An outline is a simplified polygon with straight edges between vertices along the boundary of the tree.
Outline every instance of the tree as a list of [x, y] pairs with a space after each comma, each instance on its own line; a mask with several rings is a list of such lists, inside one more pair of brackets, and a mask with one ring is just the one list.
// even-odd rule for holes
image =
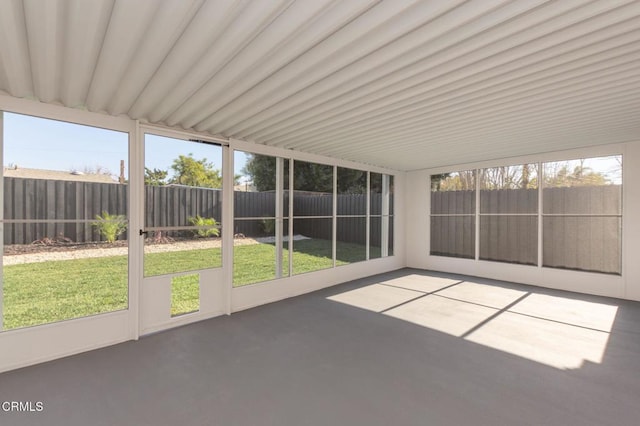
[[572, 171], [570, 169], [571, 163], [552, 163], [545, 167], [545, 185], [552, 187], [597, 186], [610, 184], [612, 182], [602, 173], [598, 172], [594, 172], [591, 168], [584, 165], [584, 160], [579, 160], [579, 163], [575, 165]]
[[145, 167], [145, 176], [144, 180], [146, 185], [159, 186], [168, 184], [166, 180], [168, 175], [168, 171], [154, 168], [153, 170], [149, 169], [150, 168]]
[[490, 190], [515, 189], [534, 189], [538, 187], [537, 169], [537, 165], [523, 164], [525, 165], [508, 166], [504, 166], [482, 169], [479, 174], [480, 188]]
[[[275, 190], [276, 166], [276, 158], [269, 156], [255, 154], [251, 154], [242, 172], [250, 177], [254, 186], [256, 187], [258, 191], [264, 191]], [[288, 161], [286, 166], [288, 170]]]
[[300, 162], [294, 162], [294, 190], [303, 191], [318, 192], [333, 193], [333, 167], [316, 163]]
[[[294, 167], [294, 189], [300, 191], [333, 192], [333, 166], [306, 162], [296, 161]], [[276, 157], [255, 154], [251, 154], [243, 171], [252, 181], [258, 191], [266, 191], [275, 190], [276, 184]], [[338, 192], [343, 193], [366, 193], [366, 171], [338, 167]], [[371, 190], [380, 189], [375, 186], [381, 186], [381, 182], [371, 180]], [[289, 176], [289, 161], [284, 161], [284, 175]], [[285, 189], [289, 182], [285, 178]]]
[[432, 175], [431, 182], [432, 191], [460, 191], [475, 190], [475, 171], [471, 170], [465, 171], [455, 172]]
[[213, 164], [209, 162], [204, 158], [200, 160], [193, 159], [193, 154], [189, 154], [188, 156], [182, 155], [175, 159], [171, 167], [175, 173], [169, 183], [176, 184], [199, 187], [214, 188], [222, 188], [222, 178], [219, 170], [215, 168]]
[[451, 173], [445, 173], [441, 174], [431, 175], [431, 190], [434, 191], [438, 191], [442, 190], [442, 187], [443, 183], [447, 182], [447, 180], [451, 175]]
[[338, 176], [338, 192], [344, 194], [362, 194], [366, 193], [367, 177], [367, 172], [353, 169], [339, 167], [337, 170]]

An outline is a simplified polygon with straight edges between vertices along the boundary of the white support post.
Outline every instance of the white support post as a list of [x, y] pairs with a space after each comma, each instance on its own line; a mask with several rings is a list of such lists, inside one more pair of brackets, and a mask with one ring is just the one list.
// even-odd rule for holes
[[222, 198], [223, 202], [222, 215], [222, 263], [224, 272], [223, 277], [223, 284], [225, 300], [225, 305], [224, 310], [227, 315], [231, 315], [232, 305], [233, 267], [234, 241], [234, 172], [234, 161], [233, 150], [228, 146], [222, 146], [223, 174], [223, 193]]
[[390, 196], [389, 191], [390, 187], [389, 183], [389, 175], [383, 174], [382, 177], [382, 204], [381, 231], [381, 257], [388, 257], [389, 239], [389, 214]]
[[365, 233], [366, 237], [366, 260], [370, 260], [370, 221], [371, 185], [370, 179], [371, 175], [371, 172], [367, 172], [366, 189], [366, 220], [365, 218], [366, 225], [366, 229]]
[[332, 201], [333, 199], [332, 208], [332, 251], [333, 267], [336, 268], [337, 244], [337, 166], [333, 165], [333, 188]]
[[283, 205], [284, 183], [284, 159], [281, 157], [276, 157], [276, 171], [275, 212], [275, 245], [276, 249], [275, 270], [275, 278], [282, 278], [283, 254]]
[[[4, 209], [0, 207], [0, 255], [3, 261], [0, 261], [0, 332], [3, 328], [3, 313], [4, 309], [3, 302], [3, 277], [4, 243], [4, 214], [3, 216]], [[0, 200], [4, 206], [4, 160], [3, 156], [4, 148], [4, 133], [3, 128], [4, 112], [0, 109], [0, 165], [2, 165], [2, 169], [0, 172]]]
[[475, 252], [474, 257], [477, 262], [479, 260], [480, 244], [480, 181], [480, 169], [474, 169], [475, 177], [475, 237], [474, 242], [475, 246], [474, 250]]
[[544, 173], [541, 162], [537, 162], [538, 168], [538, 232], [537, 239], [538, 243], [537, 258], [537, 266], [542, 269], [543, 257], [543, 200], [544, 178]]
[[294, 210], [294, 159], [289, 159], [289, 186], [289, 194], [288, 217], [289, 218], [288, 225], [288, 254], [289, 276], [293, 276], [293, 243], [294, 245], [293, 236], [294, 222], [293, 218]]
[[140, 305], [144, 273], [143, 265], [144, 259], [144, 238], [139, 235], [139, 230], [145, 228], [144, 217], [144, 195], [145, 191], [144, 184], [144, 132], [136, 120], [134, 133], [130, 133], [129, 148], [129, 229], [129, 308], [132, 314], [132, 337], [137, 340], [140, 335], [141, 313]]

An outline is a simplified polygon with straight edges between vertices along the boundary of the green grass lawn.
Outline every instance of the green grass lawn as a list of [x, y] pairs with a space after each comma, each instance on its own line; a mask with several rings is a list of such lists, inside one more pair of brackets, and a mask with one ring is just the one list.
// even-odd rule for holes
[[[4, 266], [3, 287], [4, 302], [3, 325], [5, 330], [126, 309], [128, 304], [127, 291], [127, 256], [114, 256], [110, 257], [46, 262]], [[159, 275], [221, 266], [222, 258], [220, 248], [205, 249], [145, 254], [145, 276]], [[242, 245], [234, 248], [234, 287], [275, 279], [275, 246], [271, 244]], [[298, 274], [332, 267], [331, 242], [326, 240], [312, 239], [294, 242], [293, 273]], [[175, 277], [172, 286], [172, 316], [197, 310], [199, 306], [198, 278], [196, 273], [182, 277]], [[343, 265], [364, 259], [365, 247], [357, 244], [339, 243], [337, 265]], [[285, 246], [283, 257], [283, 277], [288, 273], [288, 251]], [[376, 257], [373, 247], [371, 257]]]
[[127, 294], [127, 256], [115, 256], [102, 258], [57, 261], [6, 266], [3, 269], [3, 328], [9, 329], [46, 323], [124, 309], [128, 307]]
[[172, 278], [171, 293], [171, 306], [170, 311], [172, 317], [186, 314], [198, 311], [200, 306], [199, 289], [199, 274], [190, 274], [186, 275], [180, 275]]

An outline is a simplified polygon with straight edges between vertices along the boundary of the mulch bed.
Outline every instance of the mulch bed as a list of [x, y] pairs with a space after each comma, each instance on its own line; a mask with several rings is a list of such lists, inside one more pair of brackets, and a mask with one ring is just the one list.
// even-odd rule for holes
[[[105, 241], [101, 242], [76, 242], [64, 240], [43, 239], [29, 244], [4, 245], [4, 256], [28, 254], [44, 252], [55, 252], [90, 249], [103, 249], [121, 247], [125, 247], [129, 244], [127, 240], [118, 240], [113, 243], [109, 243]], [[165, 244], [182, 241], [194, 241], [193, 238], [174, 237], [168, 238], [166, 237], [161, 239], [153, 238], [146, 238], [145, 245]]]
[[104, 242], [89, 242], [85, 243], [69, 242], [48, 242], [44, 243], [40, 242], [35, 242], [31, 244], [4, 245], [4, 255], [6, 256], [47, 252], [52, 252], [69, 251], [79, 249], [91, 249], [119, 247], [126, 247], [128, 242], [123, 240], [112, 243]]

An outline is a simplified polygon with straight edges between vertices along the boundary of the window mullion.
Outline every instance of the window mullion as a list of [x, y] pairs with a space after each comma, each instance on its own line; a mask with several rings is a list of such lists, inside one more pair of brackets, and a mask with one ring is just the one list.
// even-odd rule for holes
[[537, 240], [538, 238], [537, 263], [538, 267], [541, 268], [543, 263], [543, 208], [544, 178], [544, 171], [541, 162], [538, 162], [538, 174], [539, 178], [538, 187], [538, 233]]
[[337, 166], [333, 165], [333, 176], [332, 213], [332, 251], [333, 267], [336, 267], [337, 245]]
[[474, 249], [475, 253], [474, 257], [476, 261], [479, 260], [480, 242], [480, 170], [476, 168], [474, 172], [475, 174], [475, 247]]

